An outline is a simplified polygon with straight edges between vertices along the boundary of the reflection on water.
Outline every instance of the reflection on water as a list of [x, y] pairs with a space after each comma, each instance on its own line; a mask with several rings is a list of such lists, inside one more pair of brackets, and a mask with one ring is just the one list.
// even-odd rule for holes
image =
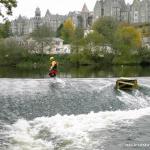
[[[145, 67], [139, 66], [125, 66], [121, 65], [123, 66], [104, 66], [98, 67], [88, 66], [76, 67], [60, 66], [59, 68], [59, 72], [58, 77], [68, 77], [79, 78], [104, 77], [123, 77], [121, 76], [127, 77], [131, 77], [150, 76], [150, 70], [149, 72], [150, 66]], [[47, 68], [37, 69], [20, 69], [13, 67], [0, 67], [0, 77], [3, 78], [48, 78], [48, 70]]]

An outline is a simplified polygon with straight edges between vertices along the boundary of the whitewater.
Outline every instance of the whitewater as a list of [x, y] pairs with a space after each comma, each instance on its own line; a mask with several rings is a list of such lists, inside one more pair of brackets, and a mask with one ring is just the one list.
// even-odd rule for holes
[[58, 78], [54, 80], [52, 79], [12, 79], [4, 78], [0, 80], [0, 149], [5, 150], [75, 150], [133, 150], [150, 150], [150, 133], [149, 129], [150, 119], [150, 78], [138, 78], [139, 85], [139, 89], [131, 91], [115, 90], [115, 78], [78, 78], [80, 79], [72, 78]]

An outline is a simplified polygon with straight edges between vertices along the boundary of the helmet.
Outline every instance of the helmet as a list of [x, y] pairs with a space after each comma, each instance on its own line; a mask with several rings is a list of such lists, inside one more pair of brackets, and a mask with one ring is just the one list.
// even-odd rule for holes
[[50, 57], [50, 60], [53, 60], [54, 58], [55, 57]]

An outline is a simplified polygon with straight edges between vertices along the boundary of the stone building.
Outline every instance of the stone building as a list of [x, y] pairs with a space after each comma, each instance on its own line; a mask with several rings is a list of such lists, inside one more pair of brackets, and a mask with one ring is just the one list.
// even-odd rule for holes
[[34, 17], [29, 19], [25, 17], [22, 17], [20, 14], [18, 18], [11, 22], [11, 31], [13, 35], [17, 35], [18, 36], [30, 34], [33, 30], [39, 27], [39, 26], [46, 25], [50, 27], [52, 31], [56, 31], [57, 29], [60, 25], [61, 24], [65, 21], [66, 17], [66, 16], [56, 14], [56, 15], [51, 14], [48, 9], [44, 17], [41, 17], [41, 13], [40, 8], [36, 8], [35, 12], [35, 16]]
[[71, 17], [76, 27], [81, 27], [85, 30], [89, 30], [93, 22], [97, 19], [106, 16], [110, 16], [115, 18], [119, 21], [123, 21], [131, 23], [150, 23], [150, 0], [133, 0], [133, 3], [130, 5], [125, 3], [125, 0], [97, 0], [94, 7], [94, 11], [93, 12], [88, 10], [88, 9], [85, 3], [81, 11], [75, 11], [69, 12], [69, 14], [65, 16], [66, 15], [60, 15], [56, 14], [56, 15], [51, 14], [49, 10], [48, 9], [44, 17], [41, 17], [41, 13], [40, 8], [36, 8], [34, 17], [29, 19], [20, 15], [18, 18], [11, 22], [11, 31], [13, 35], [17, 35], [18, 36], [23, 35], [27, 35], [30, 33], [39, 26], [46, 25], [51, 28], [52, 31], [56, 31], [61, 24], [67, 19], [65, 18]]
[[134, 0], [132, 4], [130, 5], [125, 3], [125, 0], [97, 0], [97, 1], [94, 8], [94, 21], [99, 18], [105, 16], [110, 16], [115, 18], [119, 21], [124, 21], [132, 23], [146, 23], [150, 22], [150, 0], [141, 0], [143, 1], [138, 0]]
[[129, 13], [130, 13], [127, 5], [126, 5], [124, 0], [98, 0], [95, 5], [94, 8], [94, 21], [99, 18], [102, 17], [106, 16], [110, 16], [115, 18], [119, 21], [128, 21], [129, 19]]
[[75, 12], [69, 12], [69, 14], [67, 16], [61, 15], [56, 14], [56, 15], [51, 14], [49, 10], [48, 9], [44, 17], [41, 17], [41, 13], [40, 8], [36, 8], [35, 12], [35, 16], [34, 17], [29, 19], [20, 15], [19, 16], [19, 17], [11, 22], [11, 31], [13, 35], [21, 36], [22, 35], [27, 35], [31, 33], [32, 31], [40, 26], [45, 25], [51, 28], [52, 31], [57, 31], [58, 27], [68, 18], [66, 17], [71, 17], [75, 25], [75, 26], [80, 27], [84, 27], [82, 28], [87, 29], [91, 26], [93, 18], [93, 13], [89, 11], [86, 5], [85, 3], [81, 11]]
[[69, 12], [68, 16], [71, 17], [76, 27], [82, 27], [83, 29], [87, 29], [92, 25], [93, 19], [93, 12], [90, 12], [87, 7], [85, 3], [81, 11], [79, 11]]
[[141, 0], [143, 1], [138, 0], [134, 0], [132, 5], [131, 6], [131, 23], [146, 23], [150, 22], [150, 0]]

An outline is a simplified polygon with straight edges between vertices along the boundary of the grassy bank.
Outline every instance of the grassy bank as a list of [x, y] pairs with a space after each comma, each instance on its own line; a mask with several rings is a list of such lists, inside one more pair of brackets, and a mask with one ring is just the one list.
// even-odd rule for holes
[[[70, 67], [70, 66], [74, 67], [85, 66], [97, 67], [108, 66], [108, 67], [113, 66], [123, 66], [121, 65], [128, 66], [135, 66], [140, 65], [144, 66], [146, 65], [150, 65], [149, 59], [144, 57], [145, 59], [140, 61], [140, 58], [135, 59], [134, 59], [135, 61], [133, 63], [132, 61], [130, 62], [128, 61], [129, 59], [127, 58], [128, 63], [126, 64], [121, 62], [121, 60], [119, 64], [113, 64], [112, 58], [108, 60], [108, 58], [104, 59], [106, 58], [98, 59], [100, 60], [96, 62], [92, 61], [88, 61], [91, 63], [83, 63], [83, 61], [82, 60], [77, 62], [75, 61], [71, 61], [71, 59], [69, 55], [52, 55], [51, 56], [54, 56], [57, 61], [58, 61], [59, 65], [59, 66], [63, 66]], [[6, 60], [8, 58], [5, 58], [5, 61], [0, 61], [0, 66], [7, 66], [26, 69], [26, 70], [37, 69], [45, 69], [49, 67], [50, 64], [49, 57], [50, 59], [50, 55], [45, 55], [36, 54], [30, 55], [28, 53], [28, 55], [19, 59], [20, 60], [16, 62], [16, 59], [10, 58], [12, 59]], [[136, 60], [138, 59], [138, 61], [136, 61]]]
[[[45, 55], [36, 54], [32, 55], [29, 55], [23, 59], [17, 64], [16, 65], [17, 68], [31, 69], [36, 68], [34, 69], [44, 68], [48, 68], [50, 64], [49, 57], [50, 59], [50, 55]], [[67, 65], [71, 64], [69, 62], [70, 60], [68, 55], [51, 55], [57, 60], [60, 65]]]
[[126, 65], [130, 66], [131, 65], [150, 65], [150, 49], [144, 48], [138, 50], [138, 53], [134, 54], [127, 51], [125, 52], [127, 53], [123, 53], [120, 55], [116, 55], [113, 53], [101, 53], [104, 55], [99, 55], [99, 53], [91, 53], [87, 50], [86, 49], [80, 52], [73, 53], [69, 55], [56, 55], [36, 54], [31, 54], [26, 48], [22, 47], [15, 42], [14, 41], [10, 41], [0, 40], [0, 66], [13, 66], [17, 68], [31, 69], [36, 68], [34, 69], [43, 68], [48, 68], [50, 64], [49, 58], [53, 55], [58, 62], [60, 67], [61, 66], [66, 66], [64, 67], [71, 66], [75, 67], [84, 66], [95, 66], [100, 67], [104, 65], [105, 66]]

